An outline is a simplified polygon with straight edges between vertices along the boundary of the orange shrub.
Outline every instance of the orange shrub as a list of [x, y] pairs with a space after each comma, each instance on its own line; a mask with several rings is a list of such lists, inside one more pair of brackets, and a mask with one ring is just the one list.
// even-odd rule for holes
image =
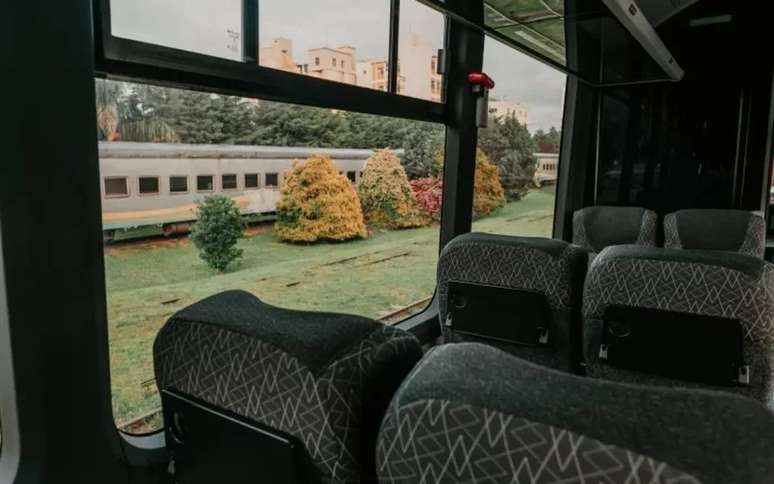
[[484, 216], [504, 206], [506, 202], [504, 190], [500, 181], [499, 172], [499, 168], [490, 162], [487, 156], [481, 149], [477, 149], [474, 189], [473, 211], [475, 216]]
[[406, 174], [399, 158], [392, 151], [384, 149], [378, 151], [368, 159], [358, 186], [358, 190], [366, 223], [371, 226], [392, 229], [396, 229], [421, 226], [428, 222], [419, 210]]
[[292, 170], [283, 182], [277, 207], [276, 233], [283, 241], [300, 242], [314, 242], [324, 240], [339, 241], [368, 236], [357, 192], [347, 178], [339, 172], [333, 161], [325, 155], [314, 155], [304, 161], [295, 161]]

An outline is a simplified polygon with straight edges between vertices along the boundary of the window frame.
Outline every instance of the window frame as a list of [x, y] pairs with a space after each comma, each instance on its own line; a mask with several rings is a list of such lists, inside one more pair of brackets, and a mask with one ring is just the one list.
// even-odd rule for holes
[[[244, 97], [257, 97], [271, 101], [290, 103], [440, 123], [446, 123], [446, 114], [443, 100], [437, 102], [397, 94], [397, 84], [390, 84], [386, 92], [359, 86], [261, 66], [256, 62], [259, 43], [257, 32], [258, 0], [244, 0], [243, 17], [243, 62], [113, 36], [111, 32], [110, 0], [94, 0], [95, 27], [95, 68], [98, 76], [130, 78], [136, 81], [162, 83], [170, 86]], [[391, 0], [389, 62], [397, 62], [398, 39], [396, 14], [399, 7], [399, 0]], [[397, 70], [387, 68], [388, 73]]]
[[[256, 172], [257, 173], [244, 173], [243, 176], [243, 184], [244, 190], [259, 190], [261, 187], [261, 182], [260, 184], [261, 178], [261, 174]], [[249, 176], [255, 176], [256, 178], [256, 185], [254, 186], [248, 187], [247, 182], [247, 177]]]
[[[157, 196], [161, 195], [161, 177], [157, 175], [137, 175], [137, 192], [138, 196], [143, 197], [150, 197]], [[156, 179], [156, 192], [143, 192], [141, 188], [141, 181], [144, 179]]]
[[[264, 179], [263, 188], [270, 189], [278, 189], [280, 184], [280, 173], [278, 172], [265, 172], [264, 175]], [[268, 184], [267, 178], [271, 175], [272, 175], [276, 177], [276, 183], [272, 185]]]
[[[239, 182], [239, 175], [236, 173], [225, 173], [220, 175], [220, 185], [221, 191], [237, 191], [240, 189]], [[224, 178], [228, 176], [234, 176], [234, 188], [226, 188], [224, 184]]]
[[[168, 189], [168, 193], [171, 195], [184, 195], [190, 193], [190, 181], [188, 175], [170, 175], [167, 177]], [[172, 191], [172, 178], [180, 178], [185, 179], [186, 183], [186, 191]]]
[[[213, 193], [217, 192], [217, 187], [215, 181], [215, 174], [196, 174], [196, 193]], [[212, 182], [212, 188], [208, 190], [199, 189], [199, 177], [210, 177]]]
[[[113, 199], [130, 198], [132, 195], [132, 193], [129, 181], [130, 176], [104, 176], [102, 186], [103, 191], [103, 195], [105, 199]], [[126, 188], [126, 194], [108, 194], [107, 185], [107, 181], [112, 180], [120, 180], [120, 178], [124, 180]]]

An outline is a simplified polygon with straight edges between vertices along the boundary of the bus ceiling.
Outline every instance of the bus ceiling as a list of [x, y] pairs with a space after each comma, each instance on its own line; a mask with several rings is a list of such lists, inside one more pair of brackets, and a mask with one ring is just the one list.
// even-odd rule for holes
[[693, 0], [660, 1], [606, 0], [484, 0], [482, 12], [458, 10], [442, 0], [421, 0], [427, 4], [484, 31], [489, 35], [558, 69], [595, 86], [604, 86], [664, 81], [680, 81], [684, 73], [654, 28], [697, 1]]

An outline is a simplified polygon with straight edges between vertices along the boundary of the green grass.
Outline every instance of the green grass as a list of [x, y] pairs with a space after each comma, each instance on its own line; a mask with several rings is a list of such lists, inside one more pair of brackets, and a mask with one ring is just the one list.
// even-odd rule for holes
[[[374, 233], [367, 239], [353, 242], [310, 245], [291, 245], [280, 242], [272, 232], [255, 235], [239, 242], [245, 256], [227, 274], [215, 274], [200, 260], [194, 247], [186, 242], [139, 249], [109, 250], [105, 258], [106, 265], [114, 410], [117, 421], [125, 421], [153, 410], [159, 405], [153, 382], [152, 341], [163, 322], [176, 311], [202, 298], [227, 289], [242, 289], [253, 293], [266, 302], [290, 308], [354, 313], [377, 318], [432, 294], [435, 283], [435, 269], [438, 253], [438, 227], [427, 227], [416, 229]], [[554, 201], [553, 189], [532, 192], [521, 201], [512, 203], [495, 213], [474, 223], [475, 231], [517, 235], [550, 236]]]

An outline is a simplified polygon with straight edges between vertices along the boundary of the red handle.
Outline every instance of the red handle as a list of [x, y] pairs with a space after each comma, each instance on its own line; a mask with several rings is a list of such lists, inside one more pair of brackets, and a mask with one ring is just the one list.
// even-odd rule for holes
[[471, 72], [468, 76], [468, 82], [474, 85], [478, 85], [490, 90], [495, 87], [495, 83], [493, 79], [483, 72]]

